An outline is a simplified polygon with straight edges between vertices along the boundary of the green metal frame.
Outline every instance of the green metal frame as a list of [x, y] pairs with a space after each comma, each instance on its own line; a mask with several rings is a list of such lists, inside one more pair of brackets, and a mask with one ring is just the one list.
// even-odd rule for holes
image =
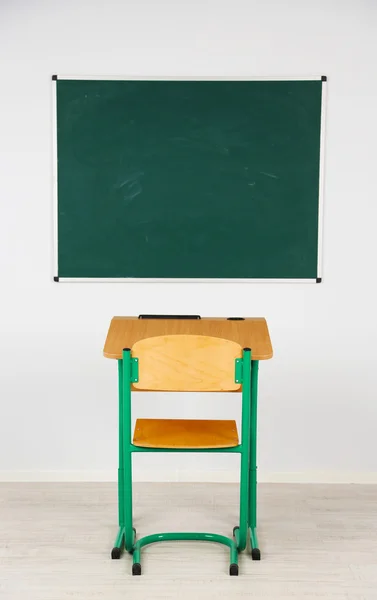
[[[230, 550], [230, 574], [238, 574], [238, 553], [245, 549], [249, 537], [253, 558], [260, 559], [256, 527], [257, 523], [257, 468], [256, 463], [257, 441], [257, 402], [258, 380], [258, 361], [252, 361], [250, 349], [244, 348], [242, 359], [235, 359], [235, 382], [242, 383], [242, 411], [241, 442], [238, 446], [230, 448], [202, 449], [168, 449], [139, 447], [131, 444], [131, 385], [138, 381], [138, 359], [131, 356], [131, 349], [124, 349], [122, 359], [118, 361], [119, 403], [119, 457], [118, 480], [118, 516], [119, 528], [112, 554], [112, 558], [119, 558], [124, 548], [133, 556], [133, 574], [141, 574], [140, 560], [142, 547], [155, 542], [178, 540], [198, 540], [216, 542], [228, 546]], [[241, 454], [240, 493], [240, 510], [239, 525], [233, 529], [233, 538], [215, 534], [194, 532], [159, 533], [146, 536], [136, 541], [136, 531], [133, 527], [132, 504], [132, 456], [133, 452], [186, 452], [237, 453]]]

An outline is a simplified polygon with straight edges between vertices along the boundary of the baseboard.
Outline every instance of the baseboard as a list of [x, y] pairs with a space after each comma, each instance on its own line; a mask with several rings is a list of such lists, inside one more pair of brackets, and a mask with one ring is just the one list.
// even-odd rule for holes
[[[377, 472], [316, 471], [307, 471], [297, 472], [275, 472], [259, 471], [257, 480], [261, 483], [335, 483], [358, 484], [377, 484]], [[43, 470], [36, 470], [20, 471], [0, 471], [0, 482], [116, 482], [116, 470], [101, 471], [97, 470], [89, 471]], [[234, 470], [176, 470], [159, 468], [158, 470], [139, 469], [134, 471], [134, 481], [143, 482], [210, 482], [233, 483], [238, 481], [238, 472]]]

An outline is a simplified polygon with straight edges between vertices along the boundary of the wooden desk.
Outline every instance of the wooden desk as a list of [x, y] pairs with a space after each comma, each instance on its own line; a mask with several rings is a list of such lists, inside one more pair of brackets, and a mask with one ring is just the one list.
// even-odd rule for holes
[[179, 334], [191, 334], [211, 336], [227, 339], [239, 343], [242, 348], [248, 347], [252, 349], [252, 360], [264, 360], [272, 358], [273, 353], [267, 324], [265, 318], [246, 318], [242, 320], [230, 320], [226, 318], [177, 319], [141, 319], [137, 317], [114, 317], [111, 322], [103, 351], [106, 358], [122, 360], [122, 350], [126, 347], [131, 348], [138, 341], [150, 337]]
[[[119, 558], [124, 548], [133, 555], [133, 574], [141, 575], [140, 550], [145, 545], [157, 541], [185, 539], [193, 539], [219, 542], [230, 548], [230, 575], [238, 574], [238, 552], [244, 550], [249, 539], [252, 559], [260, 560], [257, 532], [257, 479], [256, 475], [258, 366], [260, 360], [271, 359], [273, 353], [267, 324], [264, 318], [231, 319], [227, 318], [197, 318], [181, 317], [169, 318], [157, 316], [153, 318], [125, 317], [114, 317], [110, 325], [104, 347], [104, 357], [118, 360], [119, 400], [119, 449], [118, 494], [119, 528], [111, 558]], [[133, 382], [139, 382], [137, 346], [134, 350], [137, 356], [132, 358], [130, 350], [136, 343], [149, 338], [175, 335], [209, 336], [235, 342], [242, 347], [242, 373], [239, 380], [235, 370], [234, 381], [238, 384], [236, 391], [242, 387], [242, 436], [239, 444], [235, 422], [233, 432], [233, 422], [221, 422], [222, 441], [219, 445], [211, 437], [211, 443], [207, 443], [208, 431], [214, 423], [205, 421], [205, 440], [198, 444], [197, 434], [202, 425], [196, 421], [185, 423], [185, 443], [182, 445], [182, 433], [178, 432], [178, 442], [173, 444], [170, 435], [168, 444], [161, 444], [161, 419], [158, 423], [157, 442], [155, 434], [157, 420], [148, 420], [148, 431], [137, 426], [133, 443], [131, 439], [131, 390], [136, 390]], [[156, 452], [160, 451], [177, 452], [237, 452], [241, 454], [240, 498], [240, 525], [234, 528], [232, 538], [209, 533], [159, 533], [136, 540], [136, 533], [132, 525], [132, 452]], [[164, 420], [164, 437], [178, 430], [182, 423]], [[137, 375], [133, 374], [132, 367], [137, 363]], [[215, 422], [217, 436], [219, 432], [219, 423]], [[195, 444], [190, 443], [194, 432]], [[234, 358], [237, 370], [237, 361], [241, 358]], [[230, 390], [229, 384], [225, 389]]]

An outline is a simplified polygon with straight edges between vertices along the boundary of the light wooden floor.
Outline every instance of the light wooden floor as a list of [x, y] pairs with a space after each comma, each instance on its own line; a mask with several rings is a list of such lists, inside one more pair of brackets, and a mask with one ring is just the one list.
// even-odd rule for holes
[[[176, 542], [156, 544], [146, 547], [142, 553], [143, 576], [131, 577], [131, 558], [125, 554], [120, 561], [111, 561], [110, 554], [117, 528], [116, 489], [114, 484], [0, 484], [0, 600], [128, 600], [191, 599], [195, 600], [253, 598], [277, 600], [282, 599], [377, 599], [377, 485], [301, 485], [263, 484], [259, 486], [260, 520], [259, 532], [262, 562], [253, 562], [246, 552], [240, 558], [240, 577], [228, 576], [228, 550], [221, 545], [199, 542]], [[198, 530], [230, 534], [237, 521], [238, 505], [237, 486], [230, 484], [174, 484], [136, 484], [134, 499], [135, 525], [140, 535], [157, 531]]]

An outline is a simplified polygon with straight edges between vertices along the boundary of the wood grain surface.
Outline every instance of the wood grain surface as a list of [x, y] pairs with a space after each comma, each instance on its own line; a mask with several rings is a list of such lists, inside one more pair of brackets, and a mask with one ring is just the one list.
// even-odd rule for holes
[[133, 444], [137, 446], [155, 448], [189, 448], [193, 449], [216, 448], [227, 448], [237, 446], [239, 441], [236, 423], [234, 420], [202, 420], [180, 419], [137, 419], [134, 433]]
[[154, 391], [236, 391], [241, 389], [241, 383], [235, 382], [235, 360], [242, 357], [242, 349], [240, 345], [234, 342], [216, 337], [197, 335], [167, 335], [147, 338], [136, 342], [132, 348], [132, 356], [138, 359], [139, 369], [139, 381], [133, 384], [134, 389]]
[[273, 353], [267, 324], [265, 318], [246, 318], [242, 320], [229, 320], [225, 318], [203, 318], [199, 320], [171, 319], [139, 319], [135, 317], [114, 317], [110, 324], [103, 352], [105, 357], [115, 359], [122, 359], [122, 349], [126, 347], [132, 348], [136, 342], [149, 337], [184, 334], [210, 336], [222, 338], [235, 342], [243, 348], [250, 347], [252, 351], [252, 359], [257, 360], [263, 360], [272, 358]]

